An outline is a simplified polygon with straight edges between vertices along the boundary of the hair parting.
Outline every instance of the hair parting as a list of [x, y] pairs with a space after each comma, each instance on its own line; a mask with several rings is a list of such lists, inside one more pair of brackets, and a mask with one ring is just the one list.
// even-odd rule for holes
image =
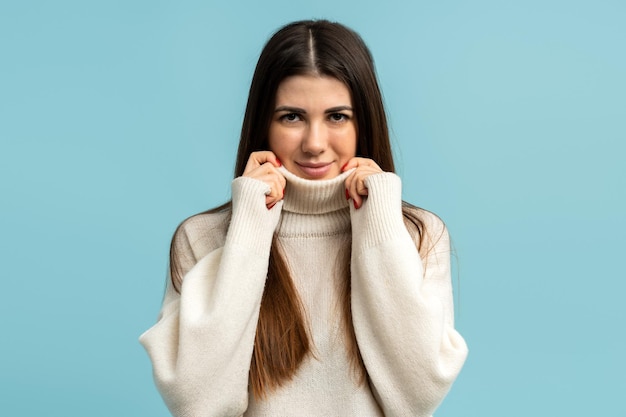
[[309, 56], [311, 68], [317, 68], [316, 63], [316, 57], [315, 50], [313, 33], [311, 28], [309, 28], [309, 40], [308, 44], [309, 52]]

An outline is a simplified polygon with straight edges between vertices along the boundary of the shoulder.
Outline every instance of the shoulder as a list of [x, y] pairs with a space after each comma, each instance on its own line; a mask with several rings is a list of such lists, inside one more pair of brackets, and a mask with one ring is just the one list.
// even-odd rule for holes
[[210, 211], [197, 214], [186, 219], [179, 225], [174, 234], [172, 241], [172, 250], [181, 256], [190, 257], [197, 261], [210, 252], [224, 245], [225, 238], [230, 220], [230, 210], [225, 210], [216, 212]]
[[449, 246], [449, 236], [447, 228], [443, 220], [437, 214], [422, 208], [403, 202], [403, 208], [404, 220], [408, 230], [418, 245], [419, 251], [422, 256], [426, 255], [438, 246]]

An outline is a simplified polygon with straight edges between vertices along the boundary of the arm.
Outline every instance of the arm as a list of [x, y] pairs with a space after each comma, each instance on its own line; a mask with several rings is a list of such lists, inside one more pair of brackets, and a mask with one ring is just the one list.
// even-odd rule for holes
[[[223, 245], [208, 252], [185, 274], [180, 295], [174, 291], [169, 283], [158, 322], [139, 338], [152, 360], [155, 382], [173, 416], [241, 416], [247, 408], [248, 394], [248, 376], [260, 304], [265, 282], [272, 236], [279, 219], [282, 201], [269, 211], [266, 205], [266, 196], [270, 188], [265, 182], [241, 176], [233, 181], [231, 222]], [[180, 262], [190, 266], [193, 250], [184, 226], [174, 242], [188, 248]]]
[[436, 242], [423, 262], [403, 222], [400, 178], [391, 173], [380, 173], [368, 176], [364, 181], [369, 193], [359, 209], [351, 208], [353, 237], [352, 256], [352, 303], [353, 321], [359, 346], [373, 389], [386, 416], [430, 416], [443, 399], [460, 371], [467, 354], [467, 348], [463, 339], [453, 327], [453, 309], [450, 270], [449, 237], [441, 221], [433, 215], [426, 218], [424, 244], [428, 245], [430, 240]]

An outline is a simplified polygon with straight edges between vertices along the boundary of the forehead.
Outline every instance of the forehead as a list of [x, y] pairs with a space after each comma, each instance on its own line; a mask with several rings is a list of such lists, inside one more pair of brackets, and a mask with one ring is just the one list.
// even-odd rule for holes
[[276, 92], [276, 105], [307, 105], [312, 106], [329, 104], [333, 106], [340, 105], [352, 105], [352, 101], [350, 91], [344, 83], [335, 78], [327, 76], [307, 75], [295, 75], [283, 79], [279, 85]]

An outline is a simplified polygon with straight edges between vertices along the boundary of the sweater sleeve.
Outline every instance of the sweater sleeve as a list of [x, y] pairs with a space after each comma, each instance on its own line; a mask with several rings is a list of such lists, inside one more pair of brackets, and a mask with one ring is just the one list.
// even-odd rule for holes
[[367, 178], [368, 197], [358, 211], [351, 207], [351, 217], [353, 236], [351, 269], [352, 273], [352, 303], [353, 321], [360, 351], [370, 379], [370, 384], [386, 417], [399, 416], [426, 417], [431, 415], [446, 395], [462, 367], [467, 355], [467, 347], [463, 338], [453, 327], [453, 309], [450, 267], [449, 238], [442, 222], [432, 214], [425, 219], [425, 234], [422, 238], [422, 244], [434, 243], [423, 261], [403, 222], [400, 178], [391, 173], [380, 173]]
[[[269, 210], [265, 207], [265, 194], [269, 187], [262, 182], [251, 178], [239, 177], [232, 182], [232, 217], [223, 246], [212, 250], [200, 258], [184, 276], [180, 295], [169, 284], [157, 323], [140, 337], [140, 341], [147, 351], [152, 362], [154, 378], [158, 389], [172, 414], [177, 417], [241, 416], [248, 406], [248, 377], [260, 305], [265, 283], [272, 237], [280, 216], [282, 201]], [[181, 255], [181, 264], [190, 263], [189, 258], [193, 251], [186, 234], [175, 238], [183, 245], [187, 245], [187, 254]]]

